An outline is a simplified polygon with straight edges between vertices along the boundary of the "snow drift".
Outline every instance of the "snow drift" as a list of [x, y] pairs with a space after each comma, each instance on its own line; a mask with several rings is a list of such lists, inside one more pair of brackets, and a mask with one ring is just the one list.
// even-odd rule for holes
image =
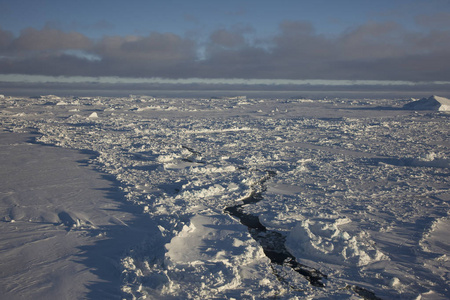
[[450, 99], [434, 95], [428, 98], [423, 98], [419, 100], [408, 103], [403, 106], [404, 109], [413, 110], [427, 110], [446, 111], [450, 111]]

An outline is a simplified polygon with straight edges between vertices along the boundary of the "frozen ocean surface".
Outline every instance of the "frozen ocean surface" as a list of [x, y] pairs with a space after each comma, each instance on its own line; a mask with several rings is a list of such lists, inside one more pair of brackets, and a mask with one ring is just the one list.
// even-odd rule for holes
[[1, 233], [0, 246], [0, 299], [79, 299], [87, 297], [93, 299], [120, 299], [120, 273], [117, 267], [122, 257], [131, 245], [140, 244], [152, 229], [150, 220], [143, 217], [135, 207], [125, 202], [122, 194], [113, 183], [85, 165], [90, 156], [77, 151], [29, 143], [36, 137], [30, 134], [0, 132], [0, 163], [2, 167], [0, 171], [1, 184], [0, 189], [1, 216], [0, 229]]
[[[450, 142], [449, 116], [447, 112], [406, 110], [401, 107], [410, 100], [388, 99], [270, 99], [239, 97], [202, 99], [164, 98], [133, 96], [123, 98], [42, 96], [37, 98], [4, 97], [0, 104], [2, 158], [1, 219], [2, 233], [0, 259], [8, 268], [2, 268], [2, 292], [11, 299], [44, 298], [49, 295], [59, 298], [87, 297], [93, 299], [113, 297], [128, 299], [362, 299], [448, 299], [450, 281], [449, 192]], [[37, 142], [58, 147], [30, 144], [25, 134], [37, 130]], [[110, 176], [118, 186], [101, 178], [101, 173]]]

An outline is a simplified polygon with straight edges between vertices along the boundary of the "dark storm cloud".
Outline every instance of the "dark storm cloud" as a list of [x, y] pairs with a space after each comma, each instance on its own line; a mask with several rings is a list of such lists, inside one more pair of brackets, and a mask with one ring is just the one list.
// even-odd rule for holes
[[[200, 41], [171, 33], [152, 33], [146, 36], [110, 36], [97, 40], [93, 40], [77, 32], [67, 32], [50, 28], [39, 30], [31, 28], [24, 30], [16, 37], [9, 32], [0, 30], [0, 72], [4, 74], [30, 74], [100, 76], [191, 78], [189, 77], [212, 78], [324, 79], [342, 79], [355, 80], [360, 79], [379, 80], [450, 81], [450, 31], [445, 29], [436, 29], [428, 31], [411, 31], [394, 22], [376, 23], [368, 23], [348, 30], [338, 36], [332, 37], [318, 34], [309, 22], [283, 22], [274, 36], [263, 39], [250, 38], [254, 32], [249, 28], [237, 27], [216, 30], [211, 33], [207, 41]], [[430, 26], [437, 22], [445, 22], [444, 18], [438, 19], [428, 19], [422, 16], [417, 18], [417, 22]]]

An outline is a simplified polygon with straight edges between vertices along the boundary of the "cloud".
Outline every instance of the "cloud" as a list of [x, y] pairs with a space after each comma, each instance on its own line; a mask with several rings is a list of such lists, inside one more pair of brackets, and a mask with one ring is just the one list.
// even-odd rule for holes
[[14, 38], [13, 34], [11, 32], [3, 30], [0, 27], [0, 51], [2, 50], [6, 50], [11, 44]]
[[49, 28], [45, 28], [41, 30], [37, 30], [33, 28], [27, 28], [22, 31], [19, 37], [13, 40], [10, 46], [11, 50], [20, 52], [27, 51], [57, 50], [78, 49], [86, 49], [92, 46], [92, 41], [88, 38], [80, 33], [74, 32], [65, 33], [65, 32], [55, 29]]
[[[137, 77], [151, 77], [155, 76], [170, 77], [182, 77], [189, 76], [189, 68], [196, 59], [196, 42], [190, 39], [181, 37], [171, 33], [152, 33], [147, 36], [106, 37], [97, 43], [92, 50], [94, 54], [98, 55], [102, 59], [97, 63], [98, 71], [93, 75], [111, 75]], [[90, 75], [88, 74], [76, 74], [79, 75]]]
[[367, 23], [346, 32], [335, 38], [330, 38], [316, 34], [310, 24], [298, 23], [281, 24], [280, 32], [274, 39], [273, 47], [270, 58], [274, 60], [273, 65], [280, 66], [289, 73], [289, 78], [320, 78], [398, 80], [419, 80], [425, 78], [429, 80], [450, 79], [450, 53], [444, 49], [450, 46], [450, 32], [430, 32], [425, 34], [420, 32], [411, 32], [394, 22], [386, 22], [384, 23]]
[[[17, 38], [7, 31], [0, 30], [0, 72], [4, 74], [38, 74], [56, 76], [96, 76], [180, 78], [210, 78], [287, 79], [297, 80], [308, 79], [338, 80], [435, 81], [450, 81], [450, 30], [412, 31], [395, 22], [370, 22], [350, 29], [337, 36], [332, 37], [318, 34], [310, 22], [287, 21], [280, 24], [276, 35], [256, 39], [254, 29], [241, 26], [213, 30], [206, 42], [198, 40], [194, 37], [185, 37], [172, 33], [153, 32], [146, 36], [106, 36], [96, 41], [76, 32], [67, 32], [47, 27], [41, 30], [30, 28], [23, 30]], [[418, 21], [427, 24], [434, 23], [421, 16]], [[203, 46], [202, 56], [197, 55]]]
[[[181, 61], [192, 59], [195, 52], [194, 49], [194, 42], [171, 33], [153, 33], [146, 37], [132, 37], [128, 39], [123, 39], [119, 41], [120, 47], [115, 49], [118, 52], [114, 53], [114, 57], [125, 57], [133, 59], [131, 60], [148, 61], [160, 61], [166, 63], [168, 62]], [[109, 54], [106, 52], [98, 54], [103, 55]], [[107, 49], [106, 47], [102, 49]]]
[[426, 27], [439, 30], [445, 29], [449, 29], [450, 27], [450, 13], [448, 12], [442, 12], [431, 15], [422, 14], [415, 17], [415, 22], [420, 25]]

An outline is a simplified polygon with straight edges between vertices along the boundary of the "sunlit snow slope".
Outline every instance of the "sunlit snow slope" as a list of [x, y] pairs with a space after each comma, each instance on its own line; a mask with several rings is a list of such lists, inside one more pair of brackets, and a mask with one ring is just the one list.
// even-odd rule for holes
[[[62, 98], [47, 96], [38, 98], [2, 98], [0, 119], [5, 130], [19, 132], [35, 129], [40, 133], [39, 142], [66, 148], [94, 151], [97, 155], [88, 163], [117, 179], [127, 200], [154, 225], [151, 234], [143, 234], [140, 243], [130, 243], [130, 248], [115, 262], [120, 273], [120, 288], [125, 299], [232, 299], [263, 299], [273, 297], [284, 299], [347, 299], [354, 298], [377, 299], [446, 299], [450, 283], [449, 238], [445, 233], [449, 226], [449, 176], [450, 142], [449, 113], [441, 112], [403, 110], [404, 100], [363, 100], [247, 99], [243, 97], [216, 99], [167, 99], [133, 96], [125, 98]], [[13, 217], [5, 215], [3, 226], [14, 226]]]

